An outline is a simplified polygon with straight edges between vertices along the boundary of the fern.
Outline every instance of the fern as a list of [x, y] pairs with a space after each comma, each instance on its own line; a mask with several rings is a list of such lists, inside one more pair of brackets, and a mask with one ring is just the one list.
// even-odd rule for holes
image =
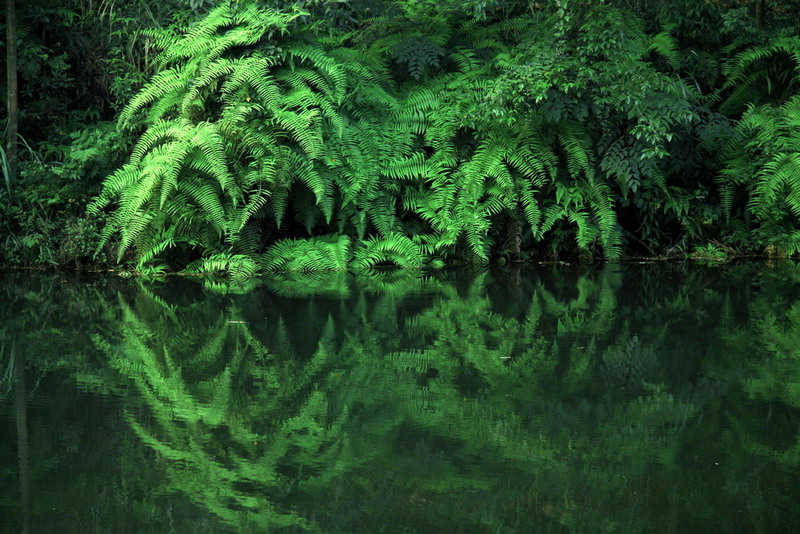
[[279, 241], [270, 247], [261, 259], [262, 267], [268, 271], [297, 271], [308, 272], [331, 271], [343, 271], [347, 269], [350, 258], [350, 239], [344, 236], [330, 236], [295, 240], [287, 239]]
[[445, 49], [438, 45], [422, 38], [417, 37], [402, 41], [396, 45], [394, 50], [393, 59], [400, 63], [406, 64], [410, 76], [415, 80], [419, 80], [428, 67], [438, 67], [441, 63], [441, 59], [445, 54]]
[[249, 256], [240, 254], [218, 253], [191, 263], [183, 270], [188, 274], [224, 274], [233, 276], [234, 280], [253, 276], [258, 271], [258, 264]]
[[[218, 6], [191, 28], [155, 39], [164, 49], [158, 60], [161, 69], [120, 114], [120, 125], [144, 129], [126, 164], [107, 179], [90, 211], [113, 209], [102, 235], [103, 243], [118, 236], [120, 257], [132, 248], [141, 267], [166, 255], [183, 258], [190, 250], [212, 263], [193, 263], [192, 269], [210, 269], [226, 257], [247, 256], [266, 270], [344, 269], [349, 261], [329, 250], [332, 232], [351, 238], [357, 268], [391, 263], [405, 268], [424, 265], [428, 258], [489, 260], [502, 245], [509, 220], [530, 250], [547, 241], [572, 242], [581, 250], [600, 250], [607, 259], [619, 257], [622, 240], [616, 205], [638, 186], [633, 174], [646, 172], [664, 197], [671, 191], [653, 161], [663, 156], [672, 129], [693, 120], [686, 101], [665, 96], [688, 93], [685, 86], [647, 66], [644, 59], [652, 51], [674, 62], [676, 45], [668, 30], [649, 39], [637, 20], [605, 5], [592, 8], [586, 23], [610, 38], [631, 37], [621, 49], [595, 39], [578, 52], [566, 49], [563, 42], [549, 36], [542, 21], [526, 14], [497, 24], [472, 24], [442, 12], [412, 27], [390, 17], [378, 18], [368, 32], [322, 32], [298, 10], [278, 12], [254, 2]], [[622, 136], [642, 138], [636, 153], [623, 153], [606, 144], [598, 158], [597, 127], [609, 112], [629, 114]], [[598, 80], [613, 84], [614, 96], [597, 87]]]
[[750, 103], [758, 104], [767, 102], [778, 103], [800, 89], [800, 37], [790, 36], [779, 36], [762, 45], [750, 47], [739, 53], [731, 59], [724, 70], [727, 77], [721, 91], [727, 94], [723, 106], [724, 111], [739, 112]]
[[[344, 126], [333, 102], [341, 100], [348, 72], [321, 50], [308, 45], [298, 45], [283, 60], [263, 53], [258, 48], [286, 29], [300, 13], [281, 13], [248, 5], [240, 9], [221, 6], [181, 37], [162, 40], [168, 46], [158, 60], [166, 68], [151, 80], [120, 115], [120, 125], [130, 127], [143, 109], [150, 108], [144, 118], [145, 130], [126, 165], [105, 181], [102, 193], [89, 207], [92, 214], [111, 204], [119, 205], [103, 232], [103, 244], [117, 232], [121, 237], [120, 258], [130, 246], [135, 248], [140, 265], [182, 242], [193, 247], [199, 245], [213, 258], [219, 248], [237, 247], [252, 255], [261, 244], [241, 242], [249, 223], [271, 211], [279, 223], [287, 205], [286, 195], [296, 180], [313, 192], [328, 221], [333, 210], [330, 181], [322, 178], [319, 167], [323, 151], [321, 116], [340, 131]], [[281, 61], [308, 63], [308, 68], [280, 70]], [[225, 52], [234, 48], [247, 50], [243, 57], [227, 58]], [[146, 240], [168, 229], [170, 239]], [[220, 112], [214, 111], [215, 102], [221, 102]]]
[[[780, 107], [767, 105], [758, 107], [750, 106], [737, 126], [739, 132], [746, 141], [744, 145], [729, 149], [734, 153], [720, 176], [721, 184], [726, 192], [726, 205], [731, 207], [734, 189], [745, 187], [750, 199], [747, 207], [759, 223], [759, 228], [754, 231], [756, 240], [770, 251], [783, 255], [790, 255], [800, 252], [800, 242], [796, 228], [800, 222], [800, 96], [795, 96]], [[755, 174], [756, 180], [750, 179]]]
[[406, 236], [394, 233], [383, 237], [375, 237], [365, 240], [355, 252], [355, 263], [358, 269], [365, 270], [383, 264], [390, 263], [402, 268], [418, 268], [422, 266], [423, 257], [419, 246]]

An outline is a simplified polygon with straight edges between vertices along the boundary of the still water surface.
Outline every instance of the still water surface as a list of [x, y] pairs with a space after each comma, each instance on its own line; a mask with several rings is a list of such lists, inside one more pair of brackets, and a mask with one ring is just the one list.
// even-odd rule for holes
[[4, 532], [310, 532], [624, 532], [790, 532], [800, 524], [800, 268], [793, 265], [752, 266], [628, 265], [591, 269], [553, 268], [453, 274], [424, 278], [409, 272], [355, 278], [345, 275], [267, 279], [235, 287], [179, 279], [163, 282], [0, 273], [0, 530]]

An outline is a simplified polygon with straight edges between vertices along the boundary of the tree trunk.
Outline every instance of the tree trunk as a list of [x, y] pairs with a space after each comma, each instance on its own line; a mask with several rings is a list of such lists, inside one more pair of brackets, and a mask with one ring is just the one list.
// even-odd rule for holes
[[6, 19], [7, 69], [7, 108], [8, 116], [6, 153], [8, 166], [8, 182], [14, 182], [17, 178], [17, 146], [19, 109], [18, 104], [17, 65], [17, 34], [15, 4], [15, 0], [6, 0]]
[[756, 0], [756, 18], [759, 29], [763, 29], [765, 25], [766, 0]]

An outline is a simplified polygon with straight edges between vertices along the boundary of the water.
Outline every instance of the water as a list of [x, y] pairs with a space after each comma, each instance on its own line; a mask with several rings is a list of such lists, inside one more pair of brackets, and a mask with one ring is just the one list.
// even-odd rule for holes
[[178, 279], [165, 282], [4, 273], [0, 282], [0, 532], [90, 532], [789, 532], [800, 520], [800, 268], [789, 265], [703, 267], [671, 264], [614, 266], [581, 270], [564, 267], [419, 278], [411, 272], [354, 279], [345, 275], [270, 279], [241, 286]]

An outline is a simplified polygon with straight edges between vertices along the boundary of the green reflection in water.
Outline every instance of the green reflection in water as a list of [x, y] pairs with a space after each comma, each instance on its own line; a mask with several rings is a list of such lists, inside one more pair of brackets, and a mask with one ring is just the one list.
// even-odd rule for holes
[[[118, 421], [130, 436], [114, 450], [128, 465], [143, 464], [139, 475], [129, 470], [116, 475], [123, 484], [174, 500], [170, 509], [183, 518], [177, 530], [373, 532], [682, 532], [695, 530], [777, 532], [799, 519], [797, 482], [800, 469], [800, 295], [795, 288], [800, 272], [792, 265], [756, 271], [750, 268], [612, 267], [597, 271], [478, 273], [445, 280], [398, 272], [354, 279], [344, 275], [268, 279], [259, 287], [237, 289], [207, 281], [204, 290], [187, 280], [153, 285], [95, 288], [82, 316], [95, 318], [81, 329], [81, 319], [61, 316], [61, 331], [83, 356], [28, 362], [28, 376], [63, 369], [85, 393], [119, 399]], [[166, 525], [158, 504], [142, 496], [139, 507], [153, 506], [137, 524]], [[47, 293], [29, 291], [19, 298], [47, 301]], [[37, 450], [32, 439], [34, 464], [53, 449]], [[59, 476], [54, 466], [40, 476]]]

